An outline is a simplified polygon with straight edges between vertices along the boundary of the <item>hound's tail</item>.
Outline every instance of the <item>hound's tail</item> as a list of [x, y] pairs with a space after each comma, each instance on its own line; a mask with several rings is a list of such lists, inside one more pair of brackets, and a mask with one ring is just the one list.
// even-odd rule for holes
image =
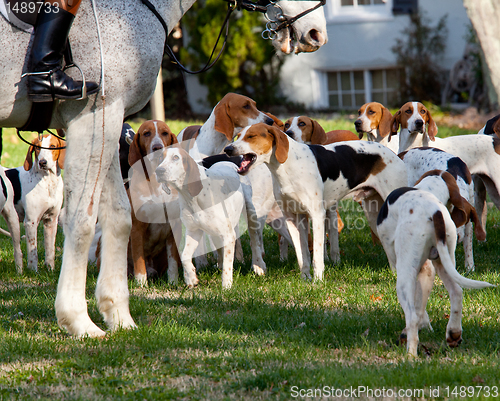
[[442, 264], [446, 271], [457, 284], [462, 288], [479, 289], [489, 287], [493, 287], [495, 286], [487, 282], [468, 279], [459, 274], [456, 269], [446, 244], [446, 228], [444, 216], [441, 211], [437, 211], [433, 216], [433, 220], [436, 239], [436, 247]]

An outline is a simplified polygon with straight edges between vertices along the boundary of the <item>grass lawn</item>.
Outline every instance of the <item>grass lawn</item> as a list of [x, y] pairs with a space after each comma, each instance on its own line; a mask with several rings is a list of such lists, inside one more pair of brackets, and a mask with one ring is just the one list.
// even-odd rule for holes
[[[335, 266], [326, 262], [325, 279], [320, 284], [301, 281], [293, 249], [287, 262], [279, 262], [277, 235], [268, 228], [264, 232], [268, 275], [257, 278], [251, 271], [248, 235], [242, 236], [246, 262], [235, 264], [234, 283], [230, 290], [222, 291], [220, 271], [213, 265], [199, 273], [200, 285], [192, 291], [181, 284], [173, 287], [163, 280], [150, 283], [149, 288], [140, 288], [129, 280], [131, 312], [139, 328], [111, 333], [102, 339], [74, 339], [57, 326], [54, 310], [57, 282], [62, 258], [63, 234], [58, 234], [55, 272], [48, 271], [41, 263], [38, 275], [26, 269], [22, 276], [16, 275], [10, 238], [0, 237], [0, 400], [21, 399], [106, 400], [110, 399], [269, 400], [342, 396], [338, 398], [383, 399], [383, 395], [423, 399], [440, 398], [500, 398], [500, 322], [499, 315], [500, 295], [498, 289], [464, 290], [463, 342], [456, 350], [446, 347], [445, 332], [449, 310], [448, 294], [438, 277], [427, 306], [434, 331], [423, 330], [420, 334], [419, 358], [411, 358], [396, 342], [405, 324], [403, 313], [396, 296], [396, 278], [390, 270], [382, 246], [372, 244], [366, 220], [357, 204], [347, 200], [341, 203], [340, 212], [346, 225], [340, 236], [342, 262]], [[474, 242], [476, 271], [466, 276], [499, 285], [500, 211], [489, 208], [486, 243]], [[16, 133], [4, 129], [4, 152], [2, 165], [21, 166], [28, 145], [9, 143]], [[87, 294], [89, 315], [102, 328], [106, 328], [96, 306], [94, 294], [98, 273], [95, 266], [88, 265]], [[351, 129], [353, 121], [325, 122], [325, 129]], [[460, 243], [456, 253], [458, 271], [464, 273], [464, 252]], [[41, 230], [39, 236], [39, 260], [44, 260]], [[168, 122], [175, 133], [183, 124]], [[451, 134], [467, 133], [450, 129]]]

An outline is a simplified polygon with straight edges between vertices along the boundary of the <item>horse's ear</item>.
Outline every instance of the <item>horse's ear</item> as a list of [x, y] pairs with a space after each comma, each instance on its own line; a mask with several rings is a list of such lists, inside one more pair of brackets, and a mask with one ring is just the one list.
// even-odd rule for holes
[[141, 160], [143, 156], [140, 149], [140, 142], [139, 144], [141, 134], [138, 131], [134, 136], [134, 137], [131, 144], [130, 145], [128, 157], [128, 162], [130, 166], [133, 166], [137, 161]]
[[228, 105], [225, 101], [223, 104], [222, 100], [215, 108], [214, 113], [215, 117], [215, 121], [214, 128], [215, 130], [224, 134], [228, 140], [228, 141], [232, 141], [234, 132], [234, 124], [230, 117], [228, 113]]
[[32, 143], [29, 148], [27, 153], [25, 161], [23, 166], [26, 171], [32, 170], [31, 169], [33, 165], [33, 153], [35, 150], [35, 148]]
[[[391, 134], [391, 130], [392, 116], [391, 112], [386, 107], [382, 107], [382, 115], [381, 119], [379, 123], [379, 134], [383, 137], [385, 137]], [[397, 128], [396, 131], [397, 133]]]
[[312, 124], [313, 130], [311, 137], [311, 143], [314, 144], [322, 144], [326, 142], [327, 137], [325, 132], [322, 126], [315, 120], [311, 120]]
[[288, 156], [289, 147], [289, 143], [287, 135], [277, 128], [272, 126], [268, 128], [269, 132], [273, 135], [274, 139], [275, 147], [275, 154], [276, 158], [279, 163], [283, 163], [287, 160]]
[[429, 137], [431, 141], [435, 141], [435, 138], [438, 132], [438, 130], [437, 126], [432, 117], [429, 111], [428, 112], [428, 118], [429, 116], [428, 123], [428, 128], [427, 132]]

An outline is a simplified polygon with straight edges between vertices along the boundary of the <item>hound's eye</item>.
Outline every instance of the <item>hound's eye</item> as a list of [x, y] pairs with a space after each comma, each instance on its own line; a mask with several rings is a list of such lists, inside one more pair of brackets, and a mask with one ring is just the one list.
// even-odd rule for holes
[[287, 129], [291, 126], [289, 125], [291, 124], [287, 123], [284, 125], [285, 129]]
[[412, 114], [413, 113], [411, 109], [407, 109], [405, 112], [405, 113], [410, 114]]
[[52, 144], [51, 143], [50, 148], [55, 148], [56, 146]]
[[145, 137], [149, 137], [151, 134], [151, 132], [147, 131], [143, 133], [144, 138]]
[[245, 109], [250, 109], [250, 104], [246, 103], [243, 107]]
[[305, 122], [301, 122], [303, 121], [299, 122], [298, 126], [301, 127], [305, 126], [306, 125]]
[[247, 139], [251, 139], [255, 137], [255, 134], [251, 134], [247, 136]]
[[370, 110], [369, 109], [368, 114], [372, 115], [376, 113], [375, 112], [374, 110]]
[[174, 155], [172, 158], [173, 161], [175, 161], [179, 160], [179, 156], [178, 155]]
[[422, 114], [426, 114], [426, 110], [423, 109], [419, 112]]
[[160, 135], [164, 136], [168, 136], [169, 134], [169, 132], [165, 132], [167, 131], [161, 133], [163, 134]]

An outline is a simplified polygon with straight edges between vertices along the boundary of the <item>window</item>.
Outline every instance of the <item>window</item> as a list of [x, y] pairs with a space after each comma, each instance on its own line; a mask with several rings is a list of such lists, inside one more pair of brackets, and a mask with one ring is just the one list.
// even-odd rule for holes
[[379, 69], [375, 70], [341, 71], [327, 73], [328, 97], [329, 108], [339, 110], [353, 110], [358, 108], [367, 102], [376, 101], [381, 103], [388, 107], [399, 104], [399, 85], [401, 73], [400, 69]]
[[327, 4], [327, 18], [336, 22], [349, 22], [364, 21], [385, 20], [392, 19], [392, 4], [393, 0], [330, 0]]

